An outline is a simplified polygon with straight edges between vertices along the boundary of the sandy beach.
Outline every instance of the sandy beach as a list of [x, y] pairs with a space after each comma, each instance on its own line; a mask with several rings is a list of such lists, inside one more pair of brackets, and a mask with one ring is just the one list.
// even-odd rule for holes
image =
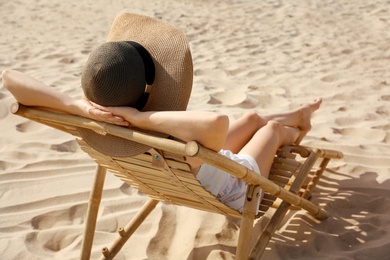
[[[233, 120], [246, 111], [256, 110], [260, 115], [292, 109], [317, 97], [323, 97], [322, 108], [314, 114], [312, 130], [301, 144], [305, 145], [338, 150], [344, 153], [344, 159], [332, 161], [312, 198], [331, 214], [327, 220], [319, 222], [303, 211], [290, 211], [278, 231], [271, 240], [263, 259], [390, 259], [390, 2], [385, 0], [359, 1], [308, 0], [300, 1], [272, 0], [234, 0], [98, 1], [20, 0], [16, 1], [3, 1], [0, 5], [0, 71], [10, 68], [22, 71], [55, 88], [76, 97], [81, 97], [80, 79], [82, 68], [92, 50], [105, 40], [112, 21], [119, 13], [130, 12], [142, 14], [166, 21], [184, 32], [190, 44], [194, 65], [194, 84], [188, 110], [203, 110], [224, 112]], [[94, 175], [95, 163], [80, 150], [73, 137], [11, 114], [8, 107], [16, 100], [0, 83], [0, 259], [78, 259], [80, 250], [88, 198]], [[156, 209], [123, 248], [117, 259], [202, 260], [234, 259], [235, 247], [238, 237], [239, 221], [223, 216], [160, 203]], [[91, 259], [100, 258], [100, 249], [116, 237], [116, 229], [128, 222], [148, 198], [123, 183], [111, 174], [107, 174]]]

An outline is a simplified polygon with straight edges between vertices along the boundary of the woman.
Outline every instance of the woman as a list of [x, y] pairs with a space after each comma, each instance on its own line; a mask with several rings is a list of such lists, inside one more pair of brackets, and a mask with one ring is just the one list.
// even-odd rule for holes
[[[28, 106], [39, 106], [114, 124], [126, 127], [137, 127], [142, 129], [165, 133], [184, 141], [196, 141], [208, 148], [232, 158], [264, 176], [268, 176], [276, 150], [282, 145], [298, 144], [311, 128], [310, 119], [313, 112], [318, 109], [322, 101], [318, 99], [289, 112], [284, 113], [261, 116], [254, 112], [250, 112], [230, 123], [227, 116], [219, 113], [199, 111], [148, 111], [142, 112], [134, 108], [121, 106], [111, 107], [104, 107], [85, 99], [75, 99], [44, 84], [21, 72], [6, 69], [2, 74], [3, 84], [14, 96], [21, 103]], [[207, 165], [201, 166], [200, 162], [190, 160], [192, 168], [203, 185], [223, 202], [241, 211], [245, 194], [245, 183], [235, 178], [227, 178], [225, 174]]]
[[[149, 17], [133, 14], [121, 14], [115, 19], [106, 42], [91, 53], [83, 72], [81, 81], [85, 99], [77, 100], [46, 85], [21, 72], [10, 70], [3, 71], [2, 76], [3, 84], [15, 97], [21, 103], [28, 106], [39, 106], [114, 124], [126, 127], [136, 127], [142, 130], [152, 131], [155, 135], [171, 136], [184, 141], [196, 141], [204, 146], [236, 161], [267, 178], [276, 150], [282, 145], [298, 144], [311, 128], [310, 118], [313, 112], [318, 109], [323, 100], [317, 99], [290, 112], [261, 116], [254, 112], [247, 113], [236, 121], [230, 123], [228, 116], [218, 113], [199, 111], [185, 111], [191, 93], [193, 72], [191, 55], [186, 38], [179, 30], [167, 24]], [[218, 169], [195, 160], [190, 160], [191, 167], [204, 187], [226, 204], [242, 212], [246, 189], [246, 183]], [[107, 136], [102, 137], [92, 131], [82, 138], [95, 149], [110, 156], [131, 156], [146, 151], [149, 147], [139, 147], [133, 143], [129, 143]]]

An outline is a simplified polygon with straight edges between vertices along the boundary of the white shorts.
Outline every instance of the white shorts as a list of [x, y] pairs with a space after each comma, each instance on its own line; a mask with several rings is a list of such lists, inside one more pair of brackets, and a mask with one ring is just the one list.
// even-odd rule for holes
[[[203, 187], [214, 195], [219, 200], [232, 208], [242, 212], [245, 200], [247, 187], [247, 183], [240, 179], [215, 167], [211, 166], [207, 164], [203, 164], [198, 172], [196, 177], [200, 182]], [[228, 150], [220, 150], [219, 154], [223, 155], [245, 166], [251, 170], [255, 172], [261, 174], [257, 163], [255, 159], [249, 155], [239, 154], [234, 154]]]

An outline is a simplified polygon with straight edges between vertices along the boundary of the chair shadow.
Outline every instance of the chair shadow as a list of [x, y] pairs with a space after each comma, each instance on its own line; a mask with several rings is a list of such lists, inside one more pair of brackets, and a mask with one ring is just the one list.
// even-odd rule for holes
[[[212, 245], [194, 248], [191, 252], [187, 258], [187, 260], [209, 259], [234, 259], [236, 248], [235, 246], [230, 246], [219, 244], [215, 245]], [[215, 254], [212, 255], [213, 251]]]
[[[285, 255], [286, 249], [290, 258], [297, 257], [307, 259], [322, 259], [376, 259], [380, 259], [385, 255], [390, 256], [390, 232], [383, 232], [383, 229], [390, 229], [390, 221], [388, 217], [390, 213], [390, 179], [382, 183], [377, 182], [378, 172], [366, 172], [357, 177], [352, 176], [333, 171], [326, 172], [314, 192], [311, 200], [316, 204], [322, 205], [329, 214], [329, 218], [323, 221], [317, 220], [304, 211], [290, 211], [285, 218], [279, 229], [272, 238], [264, 255], [264, 259], [278, 259], [281, 254]], [[285, 252], [280, 254], [277, 252]]]
[[[378, 174], [374, 172], [366, 172], [359, 176], [355, 177], [331, 170], [327, 170], [318, 184], [312, 195], [311, 201], [324, 207], [329, 214], [329, 219], [319, 221], [303, 210], [293, 210], [289, 211], [270, 241], [263, 255], [262, 259], [374, 259], [380, 259], [385, 255], [390, 256], [390, 233], [383, 230], [390, 230], [390, 218], [386, 217], [390, 215], [390, 179], [380, 184], [377, 180]], [[199, 259], [208, 259], [215, 251], [219, 254], [217, 259], [234, 259], [236, 247], [220, 244], [216, 244], [192, 249], [186, 260]], [[260, 219], [255, 226], [255, 231], [263, 227], [265, 220]], [[227, 218], [227, 221], [234, 225], [240, 223], [236, 220]]]

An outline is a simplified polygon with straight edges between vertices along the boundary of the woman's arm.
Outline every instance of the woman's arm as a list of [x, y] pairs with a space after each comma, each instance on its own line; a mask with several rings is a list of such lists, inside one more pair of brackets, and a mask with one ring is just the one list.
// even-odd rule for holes
[[144, 129], [165, 133], [185, 141], [197, 141], [204, 146], [216, 151], [220, 150], [225, 142], [229, 124], [229, 120], [227, 116], [221, 114], [208, 112], [185, 111], [142, 112], [130, 107], [114, 107], [106, 108], [96, 105], [93, 106], [88, 100], [77, 100], [46, 85], [21, 72], [10, 70], [5, 70], [2, 74], [3, 82], [4, 86], [9, 90], [20, 103], [29, 106], [38, 106], [61, 111], [63, 112], [82, 116], [119, 125], [126, 126], [132, 125]]
[[72, 111], [72, 106], [74, 106], [75, 100], [69, 96], [54, 89], [44, 84], [25, 74], [18, 71], [10, 70], [6, 70], [2, 72], [2, 77], [4, 86], [11, 92], [18, 102], [28, 106], [36, 106], [50, 108], [58, 110], [65, 112], [74, 112], [78, 114], [81, 111]]
[[156, 131], [165, 133], [185, 141], [196, 141], [206, 147], [215, 151], [219, 151], [225, 143], [229, 126], [229, 118], [225, 115], [211, 112], [195, 111], [160, 111], [156, 112], [152, 111], [142, 112], [130, 107], [111, 107], [105, 108], [99, 107], [102, 109], [106, 109], [114, 114], [122, 117], [133, 126], [148, 130]]
[[77, 100], [44, 84], [25, 74], [14, 70], [6, 70], [2, 72], [2, 78], [3, 84], [13, 95], [17, 101], [27, 106], [37, 106], [60, 111], [72, 114], [90, 118], [101, 121], [105, 121], [120, 125], [128, 125], [128, 123], [123, 120], [123, 118], [114, 116], [111, 112], [100, 110], [91, 105], [87, 100]]

